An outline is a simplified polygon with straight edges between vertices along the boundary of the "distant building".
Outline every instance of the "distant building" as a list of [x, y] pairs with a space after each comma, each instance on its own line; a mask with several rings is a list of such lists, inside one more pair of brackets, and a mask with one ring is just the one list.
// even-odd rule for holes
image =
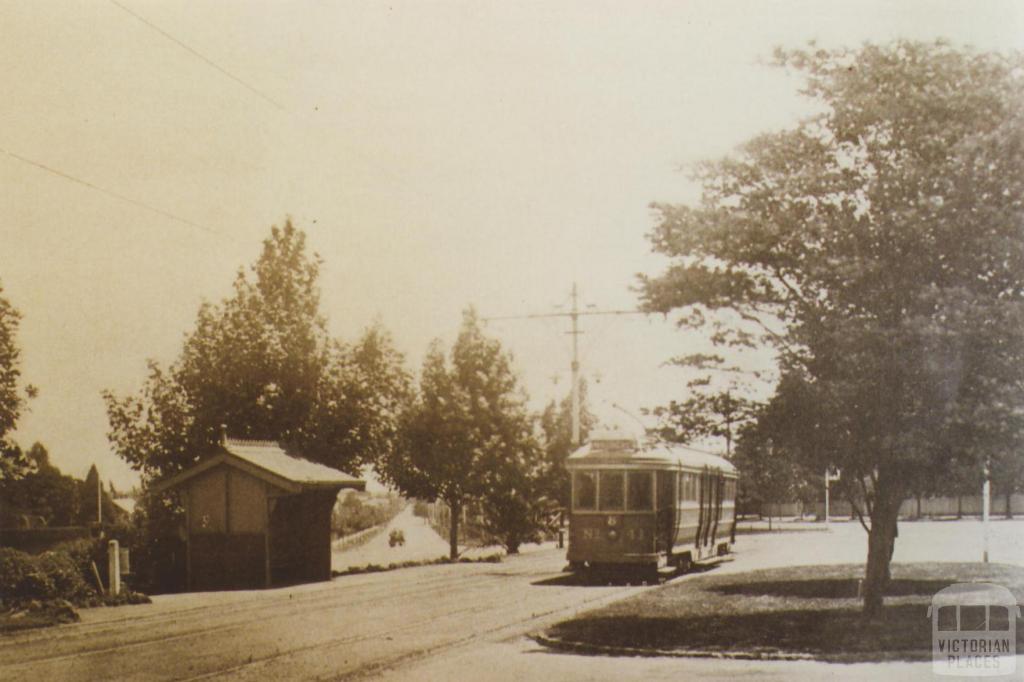
[[179, 493], [186, 512], [186, 589], [192, 591], [256, 588], [331, 579], [331, 512], [339, 492], [343, 488], [365, 489], [365, 482], [328, 467], [288, 454], [275, 442], [237, 440], [225, 438], [215, 453], [194, 466], [155, 485], [155, 492], [174, 490]]

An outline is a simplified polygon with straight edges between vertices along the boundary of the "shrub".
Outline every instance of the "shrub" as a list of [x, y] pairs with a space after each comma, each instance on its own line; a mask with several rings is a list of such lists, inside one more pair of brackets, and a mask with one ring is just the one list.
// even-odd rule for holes
[[78, 565], [65, 551], [50, 551], [38, 556], [34, 556], [8, 548], [0, 548], [0, 589], [6, 606], [24, 604], [33, 601], [63, 599], [76, 604], [88, 603], [95, 599], [97, 593], [82, 578]]
[[15, 601], [23, 591], [23, 586], [35, 570], [34, 562], [31, 556], [23, 552], [9, 548], [0, 548], [0, 594], [5, 602]]
[[75, 604], [83, 604], [96, 596], [96, 592], [84, 579], [81, 568], [68, 553], [57, 551], [48, 551], [35, 558], [41, 573], [47, 577], [49, 593], [44, 597], [50, 599], [63, 599]]

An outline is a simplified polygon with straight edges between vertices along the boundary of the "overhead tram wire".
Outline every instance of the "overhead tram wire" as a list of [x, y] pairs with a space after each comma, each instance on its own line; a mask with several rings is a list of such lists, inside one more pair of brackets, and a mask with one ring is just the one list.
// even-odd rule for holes
[[109, 0], [110, 3], [175, 44], [220, 73], [248, 90], [279, 110], [284, 111], [286, 107], [258, 89], [219, 65], [209, 58], [162, 28], [126, 6], [117, 0]]
[[570, 318], [572, 327], [570, 332], [565, 332], [573, 337], [572, 349], [573, 353], [571, 366], [572, 376], [572, 441], [575, 446], [580, 444], [580, 413], [581, 409], [579, 388], [580, 380], [579, 346], [578, 339], [583, 332], [578, 327], [579, 316], [647, 314], [647, 311], [633, 309], [595, 310], [580, 310], [576, 283], [574, 282], [570, 295], [572, 306], [570, 312], [540, 313], [521, 315], [488, 317], [482, 318], [484, 322], [507, 320], [539, 319], [548, 318]]
[[0, 152], [22, 163], [29, 165], [66, 180], [83, 186], [108, 196], [144, 209], [168, 219], [219, 237], [228, 238], [225, 234], [212, 229], [208, 227], [164, 210], [153, 206], [142, 201], [97, 185], [42, 163], [20, 155], [0, 146]]
[[[287, 112], [287, 108], [282, 104], [259, 89], [225, 69], [208, 57], [140, 14], [126, 6], [118, 0], [108, 0], [111, 4], [157, 33], [228, 78], [245, 88], [280, 111]], [[401, 179], [390, 167], [373, 162], [367, 155], [351, 144], [343, 143], [348, 152], [381, 171], [392, 180], [400, 183]]]

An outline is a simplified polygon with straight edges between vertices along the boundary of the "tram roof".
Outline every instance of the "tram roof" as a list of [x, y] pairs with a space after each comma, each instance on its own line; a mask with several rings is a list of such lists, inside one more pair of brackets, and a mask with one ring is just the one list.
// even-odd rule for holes
[[640, 464], [670, 467], [682, 467], [702, 469], [706, 467], [736, 474], [736, 467], [723, 457], [707, 452], [681, 445], [661, 443], [645, 446], [641, 446], [637, 440], [629, 438], [593, 439], [571, 454], [566, 462], [568, 466], [578, 466], [612, 464]]

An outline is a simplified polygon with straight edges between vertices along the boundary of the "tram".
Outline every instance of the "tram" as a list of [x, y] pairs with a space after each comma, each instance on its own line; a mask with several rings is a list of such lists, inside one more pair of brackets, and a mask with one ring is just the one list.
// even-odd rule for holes
[[627, 569], [648, 572], [663, 570], [686, 570], [692, 564], [720, 557], [729, 553], [734, 542], [736, 525], [735, 504], [737, 477], [736, 468], [724, 458], [684, 446], [661, 444], [644, 448], [636, 439], [614, 433], [597, 435], [571, 455], [566, 464], [572, 483], [568, 553], [569, 569], [575, 571], [590, 569], [621, 571]]

